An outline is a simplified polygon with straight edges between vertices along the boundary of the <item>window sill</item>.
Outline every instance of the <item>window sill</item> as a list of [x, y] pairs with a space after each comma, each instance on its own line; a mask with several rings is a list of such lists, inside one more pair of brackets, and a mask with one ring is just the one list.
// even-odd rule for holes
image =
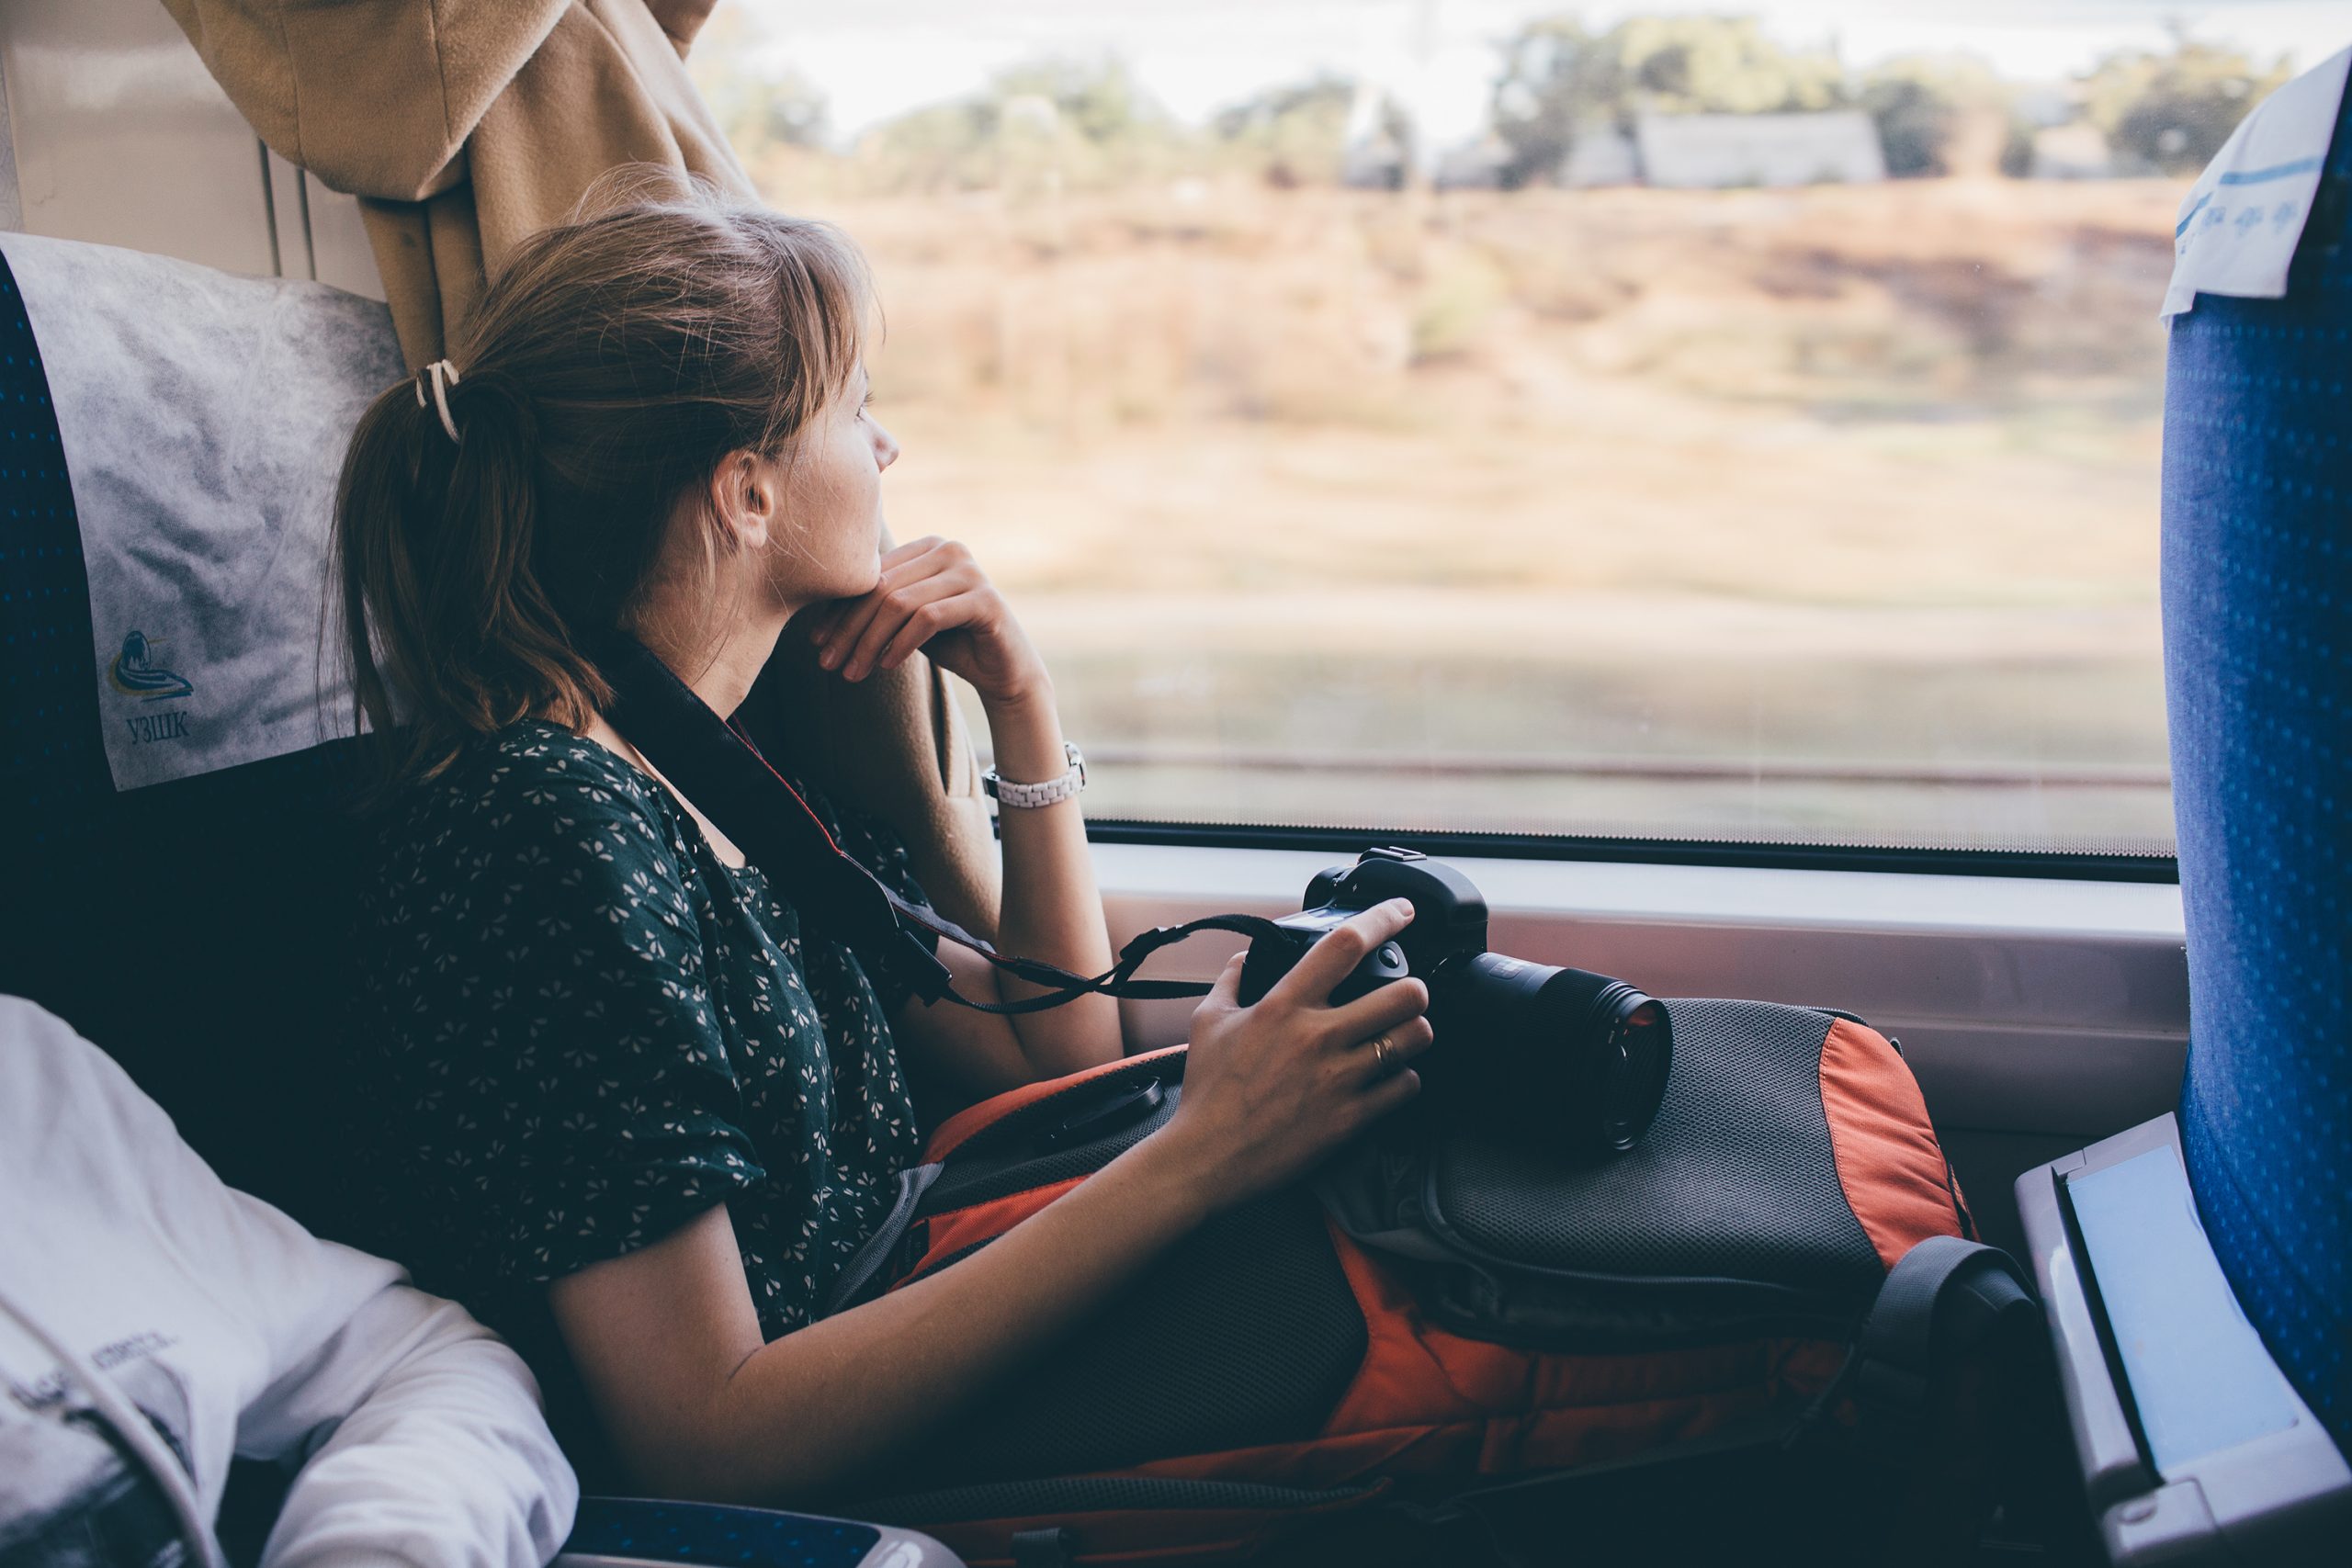
[[[2180, 889], [2170, 884], [1451, 857], [1488, 897], [1491, 946], [1520, 956], [1618, 974], [1658, 996], [1724, 995], [1843, 1008], [1902, 1040], [1939, 1125], [2089, 1140], [2160, 1113], [2176, 1103], [2188, 1031]], [[1116, 945], [1146, 929], [1225, 909], [1271, 915], [1295, 910], [1310, 876], [1350, 857], [1328, 852], [1096, 842], [1092, 853]], [[1155, 958], [1147, 973], [1165, 978], [1212, 979], [1240, 939], [1206, 932]], [[1193, 1002], [1125, 1003], [1131, 1043], [1159, 1044], [1182, 1040]]]

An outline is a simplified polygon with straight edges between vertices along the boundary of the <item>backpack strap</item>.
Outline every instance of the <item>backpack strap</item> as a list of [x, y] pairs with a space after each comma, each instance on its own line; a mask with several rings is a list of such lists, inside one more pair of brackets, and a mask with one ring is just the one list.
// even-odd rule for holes
[[1785, 1431], [1781, 1446], [1792, 1449], [1812, 1438], [1849, 1393], [1858, 1405], [1862, 1430], [1873, 1438], [1869, 1451], [1898, 1466], [1909, 1459], [1909, 1448], [1922, 1435], [1937, 1373], [1962, 1361], [2000, 1335], [2027, 1335], [2039, 1331], [2040, 1305], [2025, 1289], [2018, 1266], [2001, 1250], [1953, 1235], [1934, 1235], [1917, 1243], [1887, 1274], [1843, 1366]]
[[1014, 1568], [1072, 1568], [1076, 1547], [1072, 1533], [1064, 1527], [1056, 1526], [1014, 1531], [1010, 1541]]
[[2029, 1334], [2041, 1326], [2040, 1304], [2025, 1287], [2016, 1261], [1997, 1248], [1951, 1235], [1934, 1235], [1917, 1243], [1891, 1269], [1862, 1327], [1851, 1361], [1838, 1382], [1850, 1385], [1865, 1427], [1897, 1444], [1918, 1436], [1937, 1372], [1949, 1369], [2005, 1336]]
[[830, 1316], [860, 1301], [864, 1290], [880, 1274], [889, 1256], [912, 1225], [922, 1197], [946, 1168], [942, 1161], [933, 1161], [898, 1172], [892, 1204], [875, 1232], [847, 1258], [823, 1302], [818, 1316]]

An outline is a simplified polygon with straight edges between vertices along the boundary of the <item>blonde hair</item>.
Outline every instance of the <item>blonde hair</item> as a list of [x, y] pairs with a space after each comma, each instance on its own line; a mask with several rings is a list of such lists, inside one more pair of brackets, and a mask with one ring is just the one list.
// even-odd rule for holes
[[441, 389], [455, 440], [414, 378], [381, 394], [360, 419], [343, 466], [336, 502], [334, 555], [345, 615], [344, 643], [358, 716], [379, 732], [394, 727], [394, 692], [411, 736], [402, 772], [437, 773], [467, 739], [537, 713], [580, 731], [612, 697], [594, 657], [604, 637], [631, 626], [674, 517], [697, 506], [721, 460], [737, 450], [777, 457], [843, 391], [860, 361], [871, 294], [865, 265], [854, 244], [831, 226], [726, 199], [706, 186], [630, 173], [592, 193], [587, 212], [523, 241], [503, 265], [451, 346], [457, 376]]

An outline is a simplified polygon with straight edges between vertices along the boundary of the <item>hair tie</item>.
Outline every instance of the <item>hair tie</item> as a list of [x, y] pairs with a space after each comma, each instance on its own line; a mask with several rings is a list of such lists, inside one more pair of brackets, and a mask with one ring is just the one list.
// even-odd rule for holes
[[[453, 443], [459, 442], [459, 434], [452, 417], [447, 400], [447, 388], [459, 383], [460, 378], [457, 368], [447, 358], [434, 362], [425, 368], [431, 379], [433, 404], [438, 414], [440, 423]], [[419, 408], [425, 407], [424, 387], [421, 381], [414, 386]]]

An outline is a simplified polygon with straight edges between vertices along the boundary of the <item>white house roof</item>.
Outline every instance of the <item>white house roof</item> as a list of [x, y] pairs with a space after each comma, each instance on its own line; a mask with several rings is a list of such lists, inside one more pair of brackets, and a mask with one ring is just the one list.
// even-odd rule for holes
[[1649, 113], [1637, 117], [1635, 140], [1645, 183], [1657, 187], [1706, 188], [1756, 186], [1784, 186], [1821, 183], [1875, 183], [1887, 177], [1875, 126], [1864, 112], [1849, 110], [1812, 113], [1670, 115]]

